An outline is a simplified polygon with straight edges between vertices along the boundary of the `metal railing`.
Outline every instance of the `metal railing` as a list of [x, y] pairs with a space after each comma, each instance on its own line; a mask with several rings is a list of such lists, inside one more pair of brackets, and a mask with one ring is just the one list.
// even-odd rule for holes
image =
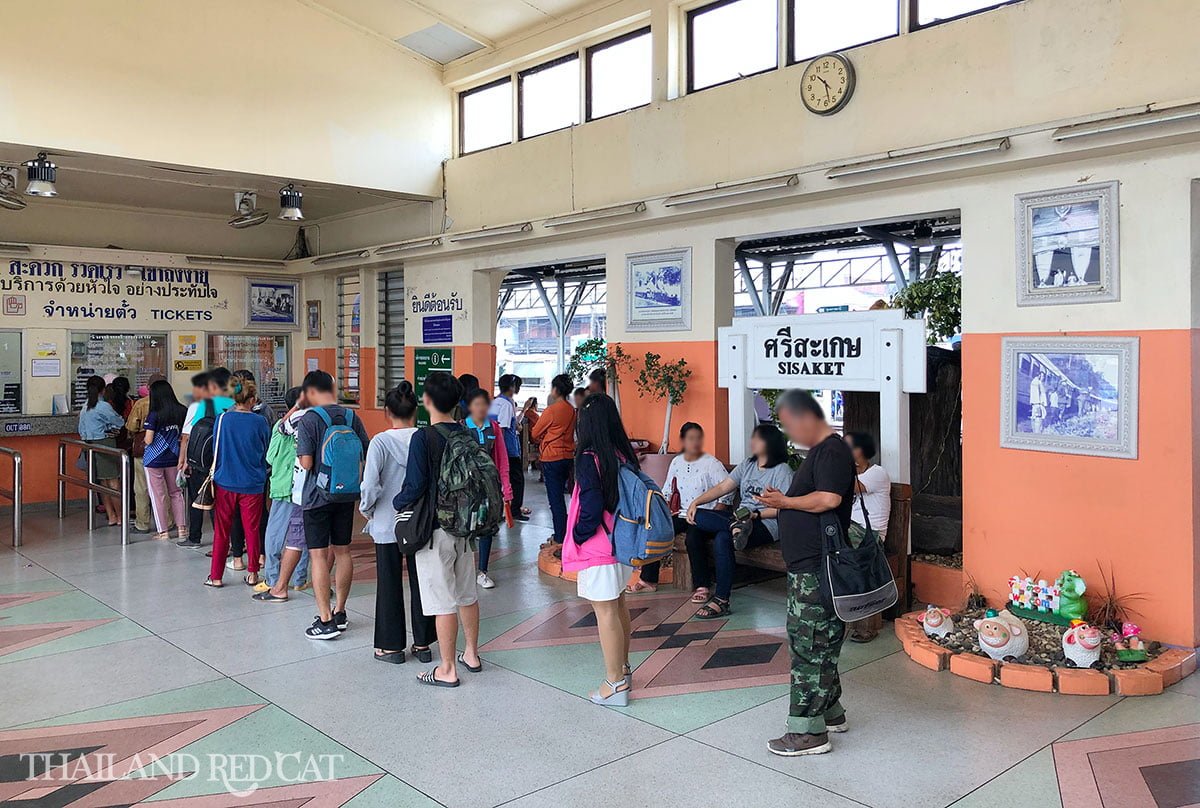
[[22, 457], [19, 451], [0, 446], [0, 454], [11, 456], [13, 467], [11, 489], [0, 488], [0, 497], [8, 498], [13, 504], [12, 529], [12, 545], [15, 549], [22, 545], [22, 514], [23, 492], [23, 472]]
[[[118, 497], [120, 501], [121, 544], [128, 545], [128, 497], [130, 489], [130, 457], [124, 450], [98, 445], [75, 439], [61, 438], [59, 442], [57, 483], [58, 487], [58, 513], [60, 520], [66, 516], [66, 486], [72, 485], [88, 489], [87, 511], [89, 532], [95, 529], [95, 507], [94, 494], [105, 494]], [[91, 482], [94, 478], [94, 457], [97, 453], [118, 458], [120, 465], [120, 490]], [[67, 447], [79, 447], [86, 455], [86, 479], [67, 474]]]

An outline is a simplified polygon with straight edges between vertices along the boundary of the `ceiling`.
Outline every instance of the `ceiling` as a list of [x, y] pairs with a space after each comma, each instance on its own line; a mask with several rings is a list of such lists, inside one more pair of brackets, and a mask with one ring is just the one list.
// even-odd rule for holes
[[488, 47], [545, 24], [565, 19], [594, 4], [597, 0], [313, 0], [314, 4], [325, 8], [392, 41], [398, 40], [440, 23], [455, 29]]
[[[289, 180], [274, 177], [155, 163], [83, 153], [53, 152], [49, 158], [58, 165], [57, 188], [60, 196], [52, 200], [28, 199], [29, 204], [81, 203], [99, 206], [177, 211], [191, 215], [233, 216], [235, 191], [254, 191], [258, 193], [258, 206], [277, 213], [279, 203], [278, 191]], [[313, 184], [297, 181], [296, 185], [304, 194], [305, 219], [314, 220], [357, 212], [416, 199], [399, 193], [327, 184]], [[38, 148], [0, 143], [0, 167], [18, 166], [37, 155]], [[21, 169], [19, 188], [24, 189], [25, 171]]]

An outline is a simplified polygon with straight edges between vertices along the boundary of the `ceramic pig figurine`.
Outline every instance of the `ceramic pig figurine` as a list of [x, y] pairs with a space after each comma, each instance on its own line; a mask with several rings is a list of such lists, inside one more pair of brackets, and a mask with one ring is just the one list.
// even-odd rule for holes
[[1068, 665], [1080, 668], [1086, 668], [1090, 667], [1099, 660], [1101, 652], [1102, 632], [1097, 628], [1085, 623], [1080, 623], [1067, 630], [1062, 637], [1062, 649]]
[[979, 644], [982, 651], [993, 659], [1001, 661], [1012, 658], [1019, 658], [1025, 654], [1029, 645], [1029, 637], [1027, 629], [1023, 622], [1012, 614], [1009, 610], [1005, 609], [994, 615], [990, 609], [988, 615], [973, 624], [978, 633]]
[[950, 610], [929, 605], [925, 613], [918, 616], [918, 620], [922, 623], [925, 632], [928, 636], [943, 637], [954, 631], [954, 624], [950, 618], [952, 613]]

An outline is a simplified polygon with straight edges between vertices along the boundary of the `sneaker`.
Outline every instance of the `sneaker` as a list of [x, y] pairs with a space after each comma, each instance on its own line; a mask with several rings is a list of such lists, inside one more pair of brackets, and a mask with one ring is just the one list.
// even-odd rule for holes
[[815, 734], [788, 733], [768, 742], [768, 750], [775, 755], [784, 756], [802, 756], [828, 753], [832, 749], [827, 733]]
[[827, 732], [832, 733], [844, 733], [848, 731], [848, 723], [845, 713], [842, 716], [835, 720], [826, 719], [826, 724]]
[[336, 626], [339, 632], [343, 632], [347, 630], [349, 624], [347, 611], [333, 612], [333, 622]]
[[188, 539], [182, 539], [176, 542], [177, 546], [185, 548], [197, 548], [201, 547], [201, 542], [197, 540], [195, 541]]
[[308, 638], [316, 640], [328, 640], [337, 639], [341, 634], [337, 626], [333, 621], [326, 623], [317, 618], [310, 627], [306, 629], [305, 634]]
[[480, 588], [487, 589], [495, 588], [496, 584], [489, 576], [486, 572], [480, 571], [477, 576], [477, 584]]

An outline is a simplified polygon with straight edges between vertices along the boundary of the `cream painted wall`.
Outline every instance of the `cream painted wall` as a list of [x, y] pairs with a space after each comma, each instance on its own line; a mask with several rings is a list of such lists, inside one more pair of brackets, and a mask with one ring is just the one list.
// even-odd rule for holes
[[139, 0], [11, 0], [3, 5], [6, 29], [25, 34], [8, 38], [0, 84], [0, 107], [10, 112], [0, 120], [0, 142], [12, 143], [359, 186], [434, 196], [440, 195], [440, 161], [450, 153], [451, 103], [438, 71], [404, 52], [295, 0], [207, 0], [197, 3]]

